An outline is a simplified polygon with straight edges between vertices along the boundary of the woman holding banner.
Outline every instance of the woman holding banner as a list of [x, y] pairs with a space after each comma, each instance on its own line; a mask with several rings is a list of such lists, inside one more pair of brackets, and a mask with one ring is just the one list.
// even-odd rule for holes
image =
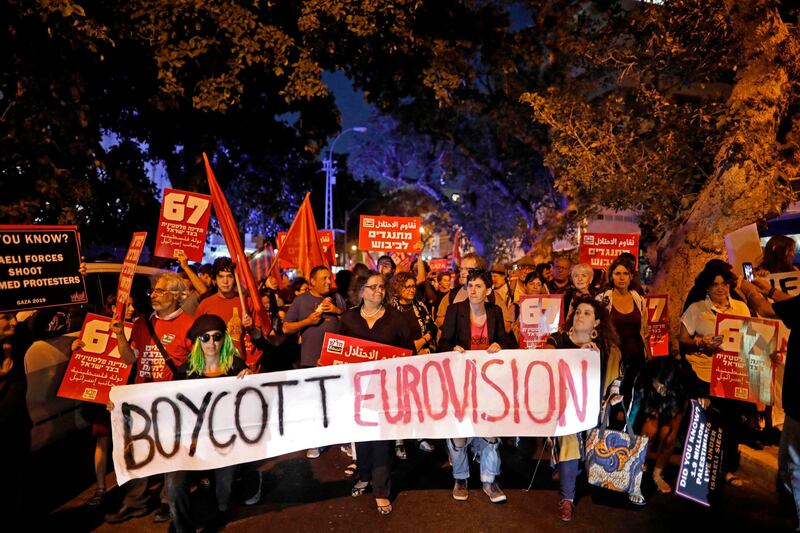
[[[357, 276], [351, 289], [351, 300], [361, 302], [341, 315], [340, 334], [351, 337], [413, 350], [414, 346], [407, 324], [400, 313], [385, 302], [387, 288], [382, 275], [370, 270], [366, 275]], [[382, 516], [392, 513], [392, 505], [389, 499], [390, 493], [390, 480], [394, 441], [356, 442], [356, 450], [359, 480], [351, 490], [352, 496], [356, 497], [364, 494], [372, 484], [378, 511]]]
[[[620, 375], [620, 353], [616, 343], [616, 335], [610, 323], [608, 312], [602, 304], [590, 296], [580, 296], [573, 300], [574, 312], [568, 316], [563, 330], [548, 337], [545, 348], [552, 349], [568, 349], [589, 348], [600, 352], [602, 374], [601, 378], [602, 388], [600, 394], [608, 390], [618, 393], [618, 379]], [[582, 434], [558, 436], [556, 453], [558, 462], [559, 484], [559, 516], [562, 521], [571, 521], [575, 507], [574, 503], [579, 464], [582, 454]], [[631, 496], [631, 502], [642, 505], [645, 499], [639, 494], [635, 494]]]
[[716, 336], [716, 316], [720, 313], [747, 317], [751, 315], [746, 304], [730, 297], [731, 285], [736, 283], [736, 277], [731, 270], [712, 260], [707, 263], [695, 281], [695, 291], [704, 291], [706, 295], [704, 300], [695, 302], [688, 306], [681, 317], [681, 327], [679, 340], [685, 351], [685, 357], [691, 366], [689, 389], [691, 397], [697, 398], [704, 408], [710, 408], [719, 413], [719, 421], [723, 431], [722, 447], [723, 451], [723, 461], [721, 470], [725, 475], [725, 481], [734, 486], [741, 486], [743, 482], [734, 474], [738, 468], [739, 455], [738, 448], [743, 428], [742, 417], [744, 406], [743, 402], [724, 398], [710, 397], [710, 387], [713, 357], [722, 344], [722, 336]]
[[[467, 350], [485, 350], [489, 353], [496, 353], [505, 348], [514, 348], [518, 345], [513, 335], [505, 332], [503, 313], [500, 308], [487, 300], [493, 286], [491, 275], [488, 271], [481, 269], [469, 269], [466, 279], [467, 300], [450, 305], [446, 312], [439, 344], [439, 352], [452, 351], [463, 352]], [[499, 439], [495, 437], [475, 437], [447, 439], [448, 450], [455, 480], [452, 494], [454, 499], [461, 501], [468, 500], [469, 461], [466, 447], [471, 446], [475, 454], [480, 456], [480, 474], [483, 490], [492, 503], [506, 502], [506, 496], [496, 482], [496, 477], [500, 472], [500, 458], [498, 453]]]
[[[417, 284], [413, 275], [409, 272], [404, 271], [398, 273], [391, 278], [394, 296], [390, 299], [390, 305], [400, 312], [408, 327], [414, 344], [414, 355], [435, 353], [437, 331], [432, 316], [425, 304], [417, 297]], [[395, 454], [400, 460], [405, 460], [407, 456], [403, 440], [398, 440], [395, 445]], [[425, 452], [432, 452], [435, 446], [425, 439], [418, 439], [418, 448]]]
[[[241, 378], [252, 373], [238, 353], [231, 337], [227, 331], [227, 325], [218, 315], [206, 314], [198, 317], [194, 322], [188, 332], [187, 337], [193, 344], [192, 350], [183, 366], [187, 379], [196, 379], [235, 376]], [[174, 528], [177, 532], [195, 531], [192, 517], [188, 479], [189, 472], [184, 471], [166, 473], [166, 486]], [[224, 522], [230, 503], [231, 489], [237, 465], [214, 469], [215, 491], [220, 522]]]

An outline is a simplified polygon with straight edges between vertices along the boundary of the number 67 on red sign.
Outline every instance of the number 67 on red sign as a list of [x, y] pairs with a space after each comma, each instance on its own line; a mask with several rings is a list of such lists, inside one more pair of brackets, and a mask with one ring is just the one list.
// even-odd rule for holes
[[155, 255], [159, 257], [172, 258], [176, 257], [178, 252], [183, 252], [189, 261], [202, 262], [203, 253], [210, 214], [211, 196], [172, 189], [165, 189], [156, 241]]

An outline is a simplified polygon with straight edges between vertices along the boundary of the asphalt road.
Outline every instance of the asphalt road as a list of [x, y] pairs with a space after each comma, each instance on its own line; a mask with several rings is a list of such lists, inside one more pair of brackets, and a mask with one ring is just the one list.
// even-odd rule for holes
[[[440, 442], [435, 452], [428, 454], [413, 449], [410, 440], [408, 461], [396, 461], [392, 480], [394, 513], [384, 518], [376, 512], [374, 499], [369, 493], [356, 499], [350, 496], [351, 481], [341, 473], [350, 460], [336, 447], [327, 449], [319, 459], [309, 460], [300, 452], [265, 461], [260, 467], [264, 487], [260, 503], [252, 506], [236, 505], [225, 531], [280, 531], [288, 533], [294, 530], [344, 532], [376, 531], [473, 531], [477, 532], [552, 531], [654, 532], [661, 531], [779, 531], [792, 529], [791, 509], [780, 508], [773, 493], [755, 483], [747, 483], [741, 488], [726, 487], [724, 497], [718, 507], [708, 509], [673, 494], [663, 495], [654, 493], [650, 482], [644, 488], [649, 501], [645, 508], [630, 508], [626, 498], [585, 488], [580, 492], [574, 519], [571, 523], [562, 523], [557, 516], [558, 491], [545, 460], [540, 466], [532, 490], [527, 490], [536, 462], [535, 440], [523, 440], [518, 448], [502, 447], [503, 473], [499, 481], [508, 497], [506, 504], [492, 504], [479, 488], [477, 466], [473, 470], [469, 501], [459, 502], [451, 498], [452, 480], [445, 451]], [[119, 507], [122, 495], [119, 489], [111, 490], [104, 509], [89, 509], [84, 504], [94, 491], [91, 457], [91, 439], [84, 434], [34, 457], [28, 490], [31, 530], [69, 531], [165, 532], [169, 524], [153, 524], [151, 515], [116, 525], [105, 524], [103, 514]], [[213, 492], [198, 488], [192, 493], [201, 527], [210, 523], [210, 509], [214, 509]], [[235, 498], [244, 489], [239, 484]]]

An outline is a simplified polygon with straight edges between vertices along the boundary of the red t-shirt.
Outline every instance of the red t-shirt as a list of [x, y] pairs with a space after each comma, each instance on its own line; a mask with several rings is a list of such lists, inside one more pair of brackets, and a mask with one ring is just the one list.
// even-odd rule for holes
[[[241, 351], [240, 340], [243, 330], [241, 323], [243, 316], [240, 298], [236, 295], [230, 298], [225, 298], [217, 293], [201, 301], [196, 312], [196, 316], [198, 317], [204, 314], [213, 314], [219, 316], [227, 325], [228, 332], [234, 340], [234, 344], [237, 349]], [[248, 366], [252, 368], [257, 364], [263, 352], [255, 347], [249, 334], [245, 334], [244, 336], [247, 355], [246, 360]], [[249, 309], [253, 309], [248, 297], [245, 301]], [[236, 309], [238, 314], [238, 321], [234, 319], [234, 309]], [[252, 313], [248, 310], [248, 314], [252, 317]]]
[[[173, 379], [173, 374], [170, 368], [166, 363], [151, 336], [144, 317], [140, 317], [134, 322], [130, 342], [132, 348], [138, 352], [135, 383], [169, 381]], [[176, 367], [180, 367], [186, 360], [191, 349], [191, 343], [187, 338], [187, 333], [194, 320], [189, 314], [181, 311], [171, 319], [161, 319], [154, 313], [150, 319], [154, 327], [155, 332]]]
[[479, 326], [471, 322], [470, 327], [470, 344], [469, 349], [474, 350], [483, 350], [488, 349], [489, 345], [487, 322]]

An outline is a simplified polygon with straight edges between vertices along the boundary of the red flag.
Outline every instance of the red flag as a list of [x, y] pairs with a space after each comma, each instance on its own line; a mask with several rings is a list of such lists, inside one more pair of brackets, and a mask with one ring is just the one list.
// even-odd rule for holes
[[316, 266], [323, 265], [328, 267], [329, 263], [321, 245], [315, 220], [310, 202], [310, 193], [307, 193], [289, 230], [273, 262], [273, 269], [276, 264], [280, 264], [281, 259], [286, 260], [290, 250], [297, 250], [297, 256], [291, 258], [293, 264], [296, 264], [305, 276], [309, 276], [311, 269]]
[[459, 240], [459, 229], [460, 228], [456, 227], [453, 243], [453, 262], [458, 266], [460, 266], [462, 257]]
[[266, 280], [267, 276], [271, 269], [272, 250], [271, 245], [265, 244], [262, 250], [255, 252], [250, 258], [250, 267], [254, 274], [257, 281]]
[[204, 161], [215, 213], [220, 224], [221, 230], [232, 260], [238, 265], [237, 272], [249, 293], [252, 304], [255, 323], [265, 335], [271, 330], [271, 322], [267, 311], [264, 307], [258, 292], [258, 288], [239, 238], [239, 233], [228, 203], [216, 180], [206, 154], [203, 154]]

